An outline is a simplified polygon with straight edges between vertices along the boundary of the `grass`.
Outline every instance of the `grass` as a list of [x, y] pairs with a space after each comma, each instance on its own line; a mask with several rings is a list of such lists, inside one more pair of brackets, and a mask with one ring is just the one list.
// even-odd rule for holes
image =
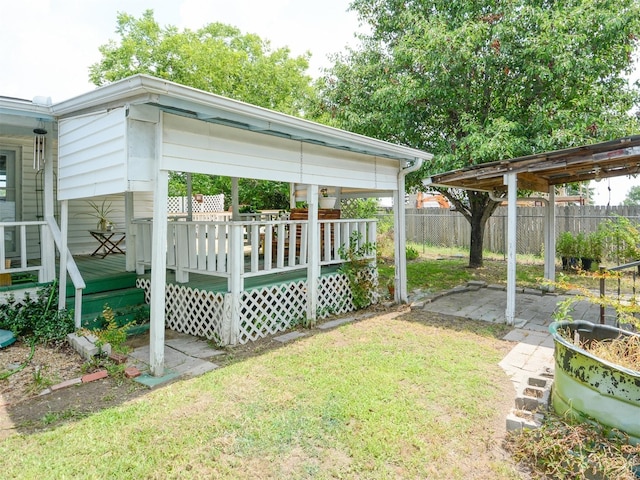
[[[503, 255], [490, 252], [483, 252], [484, 266], [478, 269], [468, 269], [468, 250], [424, 245], [409, 244], [419, 252], [419, 258], [407, 263], [407, 286], [409, 291], [420, 289], [427, 292], [447, 290], [472, 280], [481, 280], [491, 284], [499, 284], [506, 285], [507, 273], [507, 262]], [[518, 287], [539, 289], [547, 286], [544, 277], [544, 258], [529, 255], [517, 255], [516, 282]], [[597, 272], [571, 271], [562, 271], [559, 261], [556, 266], [556, 282], [555, 289], [559, 292], [581, 288], [595, 291], [599, 289], [600, 278]], [[382, 286], [394, 274], [393, 257], [383, 256], [380, 259], [379, 272]], [[629, 293], [634, 290], [633, 272], [629, 270], [620, 275], [621, 281], [621, 291]], [[605, 290], [611, 294], [617, 290], [618, 284], [617, 277], [611, 273], [611, 278], [607, 278]], [[384, 248], [383, 252], [390, 252], [389, 248]]]
[[25, 436], [13, 436], [0, 444], [4, 478], [346, 478], [384, 479], [389, 478], [468, 479], [472, 468], [474, 478], [501, 479], [518, 478], [511, 463], [493, 454], [495, 428], [503, 428], [504, 412], [496, 408], [513, 389], [496, 363], [504, 356], [499, 340], [467, 331], [449, 330], [386, 315], [314, 336], [218, 370], [192, 380], [176, 383], [120, 407], [108, 410], [46, 432]]
[[[61, 416], [71, 422], [42, 433], [10, 437], [0, 444], [6, 478], [348, 478], [384, 479], [388, 478], [507, 479], [520, 478], [511, 460], [497, 453], [495, 431], [503, 432], [505, 409], [512, 405], [513, 389], [497, 364], [509, 347], [496, 340], [506, 334], [506, 326], [464, 320], [444, 322], [437, 318], [410, 319], [406, 315], [396, 320], [387, 315], [345, 326], [242, 361], [230, 362], [226, 367], [193, 380], [176, 383], [124, 405], [82, 418], [70, 409]], [[408, 263], [409, 289], [445, 290], [473, 279], [505, 284], [507, 262], [500, 255], [486, 254], [484, 269], [467, 269], [467, 253], [460, 250], [418, 247], [419, 258]], [[542, 258], [518, 257], [517, 282], [520, 286], [540, 287], [543, 269]], [[565, 278], [589, 288], [596, 283], [591, 275], [571, 274]], [[59, 413], [43, 417], [42, 423], [57, 424]], [[380, 277], [393, 276], [393, 267], [382, 265]]]

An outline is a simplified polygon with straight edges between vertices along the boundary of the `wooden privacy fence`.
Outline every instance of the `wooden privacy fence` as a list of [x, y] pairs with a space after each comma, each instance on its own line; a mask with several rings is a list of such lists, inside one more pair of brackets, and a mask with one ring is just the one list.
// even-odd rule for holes
[[[406, 220], [407, 242], [447, 247], [457, 247], [470, 248], [470, 226], [466, 219], [458, 212], [440, 208], [406, 209]], [[619, 206], [615, 207], [595, 206], [575, 206], [556, 206], [556, 237], [565, 231], [588, 233], [595, 231], [599, 223], [616, 215], [625, 217], [634, 223], [640, 223], [640, 206]], [[523, 207], [517, 208], [517, 253], [541, 255], [543, 251], [544, 207]], [[507, 207], [499, 207], [487, 223], [484, 238], [484, 249], [496, 253], [506, 253]]]

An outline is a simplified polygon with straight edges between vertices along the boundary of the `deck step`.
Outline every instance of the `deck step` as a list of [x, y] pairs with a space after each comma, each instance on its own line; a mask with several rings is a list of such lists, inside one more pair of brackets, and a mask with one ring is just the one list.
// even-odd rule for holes
[[[141, 319], [148, 324], [149, 308], [147, 305], [134, 305], [114, 310], [114, 317], [118, 327], [132, 322], [139, 325]], [[83, 313], [81, 320], [82, 327], [92, 330], [99, 329], [104, 327], [104, 322], [102, 316], [102, 312], [94, 312], [90, 313]]]
[[[144, 294], [143, 290], [136, 288], [127, 288], [103, 292], [99, 292], [82, 296], [82, 309], [81, 322], [83, 327], [92, 328], [101, 327], [100, 322], [96, 319], [101, 316], [106, 304], [114, 311], [116, 320], [119, 325], [130, 322], [142, 315], [148, 315], [148, 307], [145, 303]], [[67, 309], [74, 309], [74, 298], [67, 298]]]
[[[129, 306], [144, 305], [144, 291], [137, 288], [126, 288], [122, 289], [86, 294], [82, 295], [82, 305], [83, 313], [93, 313], [91, 312], [101, 313], [106, 303], [115, 311]], [[67, 298], [67, 308], [74, 308], [74, 298]]]
[[[117, 274], [110, 274], [103, 278], [99, 278], [86, 281], [86, 287], [83, 291], [83, 295], [87, 295], [96, 293], [105, 292], [121, 289], [135, 287], [137, 276], [136, 272], [122, 272]], [[73, 297], [74, 293], [74, 285], [68, 281], [66, 289], [67, 297]]]

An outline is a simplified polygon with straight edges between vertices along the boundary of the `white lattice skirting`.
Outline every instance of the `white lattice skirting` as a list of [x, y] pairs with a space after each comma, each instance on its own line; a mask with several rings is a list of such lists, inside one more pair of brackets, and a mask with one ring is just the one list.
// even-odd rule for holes
[[[244, 344], [291, 328], [303, 322], [306, 316], [307, 300], [306, 295], [307, 285], [306, 281], [299, 281], [270, 286], [243, 292], [240, 299], [240, 318], [237, 327], [233, 328], [230, 316], [231, 294], [215, 293], [191, 288], [185, 285], [168, 284], [166, 291], [166, 325], [173, 330], [209, 339], [221, 345]], [[320, 278], [317, 317], [324, 318], [333, 315], [348, 313], [355, 310], [348, 281], [345, 275], [337, 273]], [[146, 303], [150, 301], [150, 279], [137, 279], [136, 287], [144, 289]]]

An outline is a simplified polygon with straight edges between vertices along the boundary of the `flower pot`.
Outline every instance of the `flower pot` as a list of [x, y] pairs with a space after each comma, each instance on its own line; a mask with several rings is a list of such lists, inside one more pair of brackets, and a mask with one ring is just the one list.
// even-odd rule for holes
[[593, 259], [587, 258], [581, 258], [582, 270], [586, 271], [590, 271], [592, 267], [593, 261]]
[[336, 201], [336, 197], [332, 197], [326, 196], [328, 197], [319, 197], [319, 207], [323, 209], [332, 209], [335, 207]]
[[586, 345], [595, 340], [601, 341], [629, 335], [639, 335], [619, 328], [582, 321], [562, 321], [552, 323], [549, 328], [555, 342], [555, 372], [552, 393], [552, 407], [558, 415], [570, 415], [583, 420], [594, 420], [603, 425], [618, 429], [628, 434], [632, 443], [640, 443], [640, 372], [626, 368], [602, 359], [566, 339], [559, 331], [566, 331], [570, 338], [579, 337], [579, 345]]

